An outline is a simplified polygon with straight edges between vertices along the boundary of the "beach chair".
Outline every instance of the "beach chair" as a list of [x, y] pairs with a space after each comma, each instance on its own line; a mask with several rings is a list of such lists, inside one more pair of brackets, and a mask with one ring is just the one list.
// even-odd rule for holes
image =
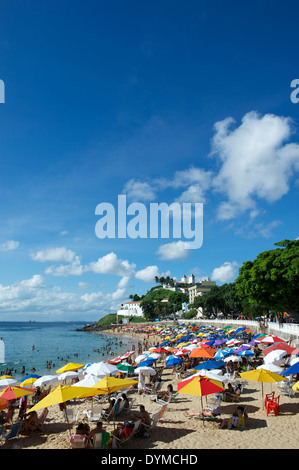
[[115, 412], [115, 416], [117, 416], [122, 413], [122, 412], [124, 409], [125, 402], [122, 400], [118, 405], [118, 407]]
[[87, 415], [88, 421], [89, 422], [95, 422], [100, 421], [100, 420], [102, 416], [102, 407], [98, 406], [94, 406], [91, 410], [85, 410]]
[[280, 381], [282, 382], [278, 382], [278, 387], [280, 390], [280, 394], [286, 396], [290, 397], [295, 395], [296, 392], [293, 390], [291, 386], [289, 381]]
[[133, 406], [134, 407], [136, 399], [135, 398], [131, 399], [129, 397], [128, 401], [129, 399], [129, 407], [123, 411], [125, 412], [123, 413], [129, 414], [132, 410]]
[[172, 394], [170, 394], [167, 400], [158, 399], [157, 397], [156, 402], [157, 403], [163, 405], [168, 405], [170, 402], [172, 398]]
[[63, 411], [65, 411], [65, 418], [66, 422], [71, 424], [76, 423], [76, 415], [74, 413], [73, 409], [69, 408], [67, 408]]
[[94, 449], [103, 448], [107, 448], [107, 444], [110, 437], [110, 433], [106, 432], [100, 432], [102, 433], [98, 433], [94, 434], [93, 439], [93, 443], [92, 448]]
[[267, 417], [271, 411], [273, 411], [275, 415], [276, 416], [277, 416], [280, 410], [279, 405], [279, 400], [280, 396], [278, 395], [277, 397], [273, 397], [273, 399], [267, 400], [267, 404], [266, 402], [265, 404], [266, 411]]
[[70, 438], [70, 448], [73, 449], [79, 449], [86, 448], [86, 436], [78, 434], [73, 434]]
[[116, 406], [116, 403], [108, 413], [104, 411], [101, 412], [101, 418], [105, 419], [108, 423], [110, 419], [114, 417], [115, 410]]
[[9, 433], [3, 435], [6, 441], [11, 439], [17, 437], [19, 433], [21, 422], [16, 422], [18, 423], [13, 424]]
[[130, 442], [132, 438], [136, 435], [140, 428], [141, 423], [141, 419], [139, 419], [135, 421], [133, 429], [131, 433], [126, 437], [122, 439], [117, 437], [118, 436], [113, 436], [112, 447], [113, 448], [118, 448], [122, 447], [125, 443]]
[[31, 433], [37, 430], [38, 430], [42, 431], [45, 420], [46, 419], [49, 412], [48, 408], [45, 408], [42, 413], [38, 420], [35, 424], [31, 431]]

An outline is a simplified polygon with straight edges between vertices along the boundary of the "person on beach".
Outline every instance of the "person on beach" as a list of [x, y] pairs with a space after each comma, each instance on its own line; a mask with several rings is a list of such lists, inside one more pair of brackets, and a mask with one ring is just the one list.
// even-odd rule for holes
[[159, 391], [157, 394], [157, 399], [163, 400], [164, 401], [168, 401], [173, 392], [173, 388], [172, 384], [168, 384], [167, 389], [166, 391]]
[[27, 416], [25, 415], [26, 416], [22, 423], [22, 432], [29, 435], [35, 426], [38, 421], [38, 416], [36, 411], [31, 411], [33, 412], [29, 412]]
[[222, 429], [229, 426], [230, 420], [232, 420], [232, 418], [245, 418], [247, 417], [247, 413], [245, 409], [245, 407], [240, 405], [240, 406], [237, 407], [230, 418], [224, 418], [219, 426], [219, 429]]

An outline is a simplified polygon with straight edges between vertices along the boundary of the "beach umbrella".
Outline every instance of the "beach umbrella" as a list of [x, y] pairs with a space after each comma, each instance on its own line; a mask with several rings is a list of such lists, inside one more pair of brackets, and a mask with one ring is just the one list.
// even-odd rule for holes
[[262, 350], [262, 354], [266, 355], [273, 351], [278, 349], [281, 350], [285, 350], [287, 354], [292, 355], [295, 350], [295, 348], [291, 346], [286, 343], [278, 342], [280, 343], [276, 343]]
[[296, 363], [287, 369], [282, 372], [281, 375], [284, 376], [292, 375], [297, 374], [299, 373], [299, 362], [296, 362]]
[[167, 354], [169, 353], [168, 350], [163, 347], [157, 347], [159, 348], [154, 348], [154, 352], [162, 354]]
[[23, 380], [20, 384], [21, 387], [25, 387], [32, 386], [35, 382], [38, 379], [36, 378], [30, 377], [32, 378], [29, 378], [25, 380]]
[[239, 353], [237, 354], [241, 357], [250, 357], [254, 356], [254, 353], [252, 351], [248, 350], [244, 350]]
[[138, 367], [144, 367], [149, 366], [149, 367], [153, 365], [154, 364], [154, 360], [148, 359], [147, 359], [143, 361], [138, 364]]
[[285, 342], [285, 340], [274, 335], [270, 334], [270, 335], [263, 336], [258, 339], [263, 343], [267, 343], [271, 344], [279, 342]]
[[194, 357], [200, 358], [198, 357], [207, 358], [213, 358], [215, 354], [215, 349], [211, 348], [206, 348], [208, 349], [202, 348], [197, 348], [192, 350], [189, 357], [191, 358]]
[[[261, 382], [261, 386], [262, 398], [263, 400], [263, 383], [266, 382], [272, 382], [270, 383], [278, 382], [286, 380], [283, 376], [262, 368], [245, 372], [241, 372], [239, 373], [240, 377], [241, 377], [246, 380], [253, 381]], [[263, 405], [264, 407], [264, 402]]]
[[220, 346], [226, 343], [226, 341], [222, 339], [218, 339], [214, 342], [213, 346], [215, 346], [213, 347]]
[[299, 390], [299, 381], [297, 381], [292, 387], [292, 389], [296, 391]]
[[130, 379], [125, 379], [113, 377], [104, 377], [93, 386], [92, 388], [99, 390], [104, 393], [110, 394], [115, 392], [121, 389], [126, 388], [130, 386], [138, 383], [138, 381]]
[[263, 364], [257, 367], [256, 369], [262, 369], [270, 371], [281, 375], [284, 369], [272, 363], [267, 363], [269, 364]]
[[2, 389], [8, 386], [18, 385], [20, 383], [15, 379], [2, 379], [0, 382], [0, 389]]
[[215, 353], [214, 358], [215, 359], [223, 359], [227, 357], [235, 352], [235, 350], [231, 348], [226, 348], [219, 350]]
[[298, 361], [299, 363], [299, 357], [294, 357], [296, 358], [291, 359], [289, 363], [289, 366], [291, 366], [297, 363]]
[[148, 355], [148, 359], [152, 359], [156, 361], [157, 360], [161, 357], [161, 354], [156, 353], [152, 353]]
[[131, 364], [127, 364], [123, 363], [124, 364], [119, 364], [117, 367], [120, 372], [130, 373], [134, 373], [135, 369]]
[[25, 396], [31, 394], [36, 391], [33, 389], [29, 389], [16, 386], [9, 386], [0, 391], [0, 398], [1, 398], [8, 401], [15, 400], [23, 396]]
[[[81, 380], [71, 385], [73, 387], [91, 387], [97, 383], [101, 377], [90, 374], [88, 375], [87, 375]], [[104, 377], [103, 375], [102, 379]]]
[[137, 373], [141, 373], [143, 375], [156, 375], [156, 370], [150, 367], [146, 366], [139, 367], [139, 365], [135, 370], [134, 372]]
[[30, 374], [28, 375], [27, 375], [20, 379], [20, 383], [21, 383], [28, 379], [34, 378], [36, 379], [41, 377], [40, 375], [34, 374]]
[[91, 374], [96, 375], [103, 376], [115, 375], [119, 373], [118, 367], [112, 364], [108, 364], [107, 362], [98, 362], [100, 363], [95, 363], [85, 369], [84, 373], [87, 374]]
[[47, 385], [51, 384], [56, 383], [59, 381], [58, 378], [58, 376], [50, 375], [45, 375], [43, 376], [42, 376], [35, 381], [33, 385], [34, 387], [38, 387]]
[[4, 376], [0, 376], [0, 380], [7, 379], [13, 379], [15, 378], [9, 375], [2, 375]]
[[208, 360], [194, 367], [195, 370], [203, 370], [201, 369], [207, 370], [220, 368], [224, 366], [225, 364], [225, 362], [224, 361], [216, 360]]
[[167, 367], [172, 367], [176, 365], [181, 364], [183, 361], [184, 360], [180, 357], [173, 355], [166, 357], [165, 363]]
[[70, 379], [78, 378], [79, 374], [78, 372], [74, 371], [67, 371], [63, 373], [61, 373], [58, 377], [58, 379], [59, 381], [64, 380], [72, 380]]
[[273, 351], [272, 351], [265, 356], [264, 361], [265, 363], [269, 363], [271, 362], [275, 364], [276, 363], [280, 363], [282, 362], [282, 358], [287, 354], [286, 351], [282, 350], [275, 350]]
[[147, 358], [147, 355], [143, 354], [140, 354], [142, 355], [137, 356], [135, 360], [135, 363], [138, 364], [140, 363]]
[[250, 350], [251, 348], [252, 347], [246, 344], [244, 344], [242, 345], [237, 349], [235, 350], [235, 354], [239, 354], [241, 352], [246, 350]]
[[178, 383], [177, 390], [178, 393], [193, 395], [201, 397], [201, 406], [203, 410], [202, 396], [204, 396], [224, 391], [221, 381], [217, 380], [210, 379], [204, 376], [198, 375], [186, 379]]
[[85, 365], [83, 364], [69, 363], [57, 370], [56, 369], [56, 373], [63, 373], [69, 371], [75, 371], [79, 369], [84, 368]]
[[241, 362], [242, 360], [243, 359], [239, 356], [235, 355], [231, 355], [226, 357], [223, 359], [225, 362]]

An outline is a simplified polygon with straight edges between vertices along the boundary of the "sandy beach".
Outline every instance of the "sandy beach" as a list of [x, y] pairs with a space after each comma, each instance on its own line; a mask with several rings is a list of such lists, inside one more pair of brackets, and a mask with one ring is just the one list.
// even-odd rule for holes
[[[196, 417], [186, 418], [185, 412], [196, 412], [201, 410], [201, 397], [179, 394], [169, 404], [163, 417], [147, 438], [134, 437], [124, 448], [133, 449], [189, 450], [196, 449], [299, 449], [298, 435], [299, 392], [292, 397], [280, 396], [280, 412], [277, 417], [272, 412], [268, 417], [262, 403], [261, 384], [242, 380], [244, 387], [239, 403], [228, 403], [222, 402], [219, 408], [220, 416], [210, 421], [202, 421]], [[67, 425], [63, 413], [57, 405], [49, 407], [49, 413], [44, 425], [44, 430], [35, 432], [29, 437], [20, 434], [18, 438], [2, 444], [1, 448], [46, 449], [70, 449], [69, 443], [70, 433], [75, 431], [76, 425]], [[246, 426], [244, 430], [219, 429], [219, 425], [223, 418], [229, 418], [238, 404], [245, 406], [248, 416], [245, 420]], [[129, 391], [128, 396], [135, 399], [136, 411], [139, 404], [144, 404], [147, 411], [152, 414], [158, 410], [157, 404], [149, 399], [149, 395], [138, 395], [137, 391]], [[182, 380], [172, 373], [172, 369], [165, 368], [163, 372], [164, 390], [170, 382], [176, 391], [178, 382]], [[69, 405], [76, 413], [81, 410], [90, 409], [92, 405], [92, 398], [82, 400], [78, 403]], [[264, 394], [279, 390], [276, 384], [264, 383]], [[147, 337], [150, 346], [161, 338], [153, 336]], [[110, 432], [114, 430], [113, 420], [107, 426], [106, 430]], [[119, 415], [116, 422], [123, 422], [127, 420], [126, 416]], [[142, 340], [146, 335], [132, 335]], [[96, 424], [91, 423], [91, 430]], [[203, 397], [204, 405], [207, 397]]]

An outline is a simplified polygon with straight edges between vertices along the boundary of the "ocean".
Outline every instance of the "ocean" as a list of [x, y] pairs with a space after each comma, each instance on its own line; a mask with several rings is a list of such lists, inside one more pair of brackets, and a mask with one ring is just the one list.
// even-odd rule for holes
[[[107, 355], [106, 349], [108, 345], [114, 353], [114, 357], [124, 353], [131, 349], [132, 345], [137, 343], [130, 337], [120, 337], [97, 332], [89, 333], [75, 330], [84, 326], [84, 322], [0, 322], [0, 338], [4, 340], [5, 350], [4, 362], [0, 364], [0, 375], [4, 374], [6, 369], [13, 369], [12, 377], [19, 379], [26, 375], [33, 373], [40, 375], [55, 375], [57, 369], [69, 362], [84, 364], [103, 361], [114, 358]], [[47, 368], [47, 361], [52, 361], [51, 368]], [[25, 373], [21, 373], [23, 365], [25, 368]], [[31, 371], [34, 366], [35, 371]]]

